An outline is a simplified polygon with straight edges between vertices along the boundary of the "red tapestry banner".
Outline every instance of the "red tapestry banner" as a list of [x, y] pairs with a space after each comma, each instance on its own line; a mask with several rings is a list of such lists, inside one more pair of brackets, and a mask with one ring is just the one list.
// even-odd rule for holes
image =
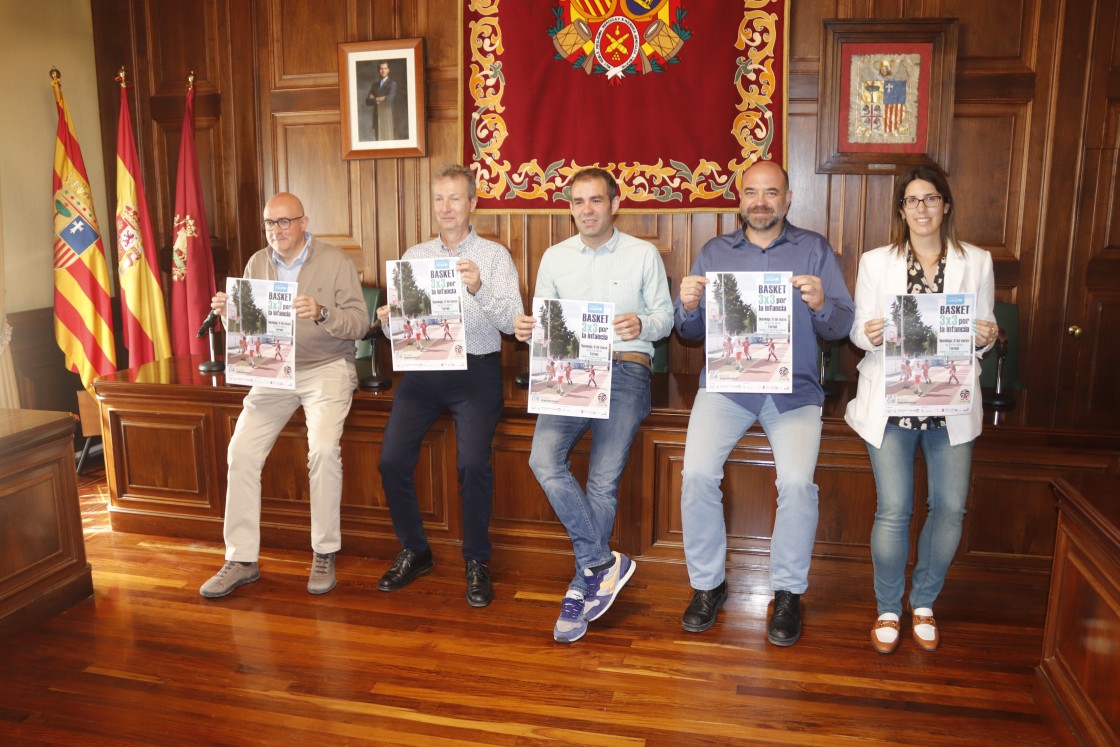
[[607, 168], [619, 181], [623, 209], [637, 212], [736, 211], [738, 172], [756, 160], [786, 161], [788, 0], [554, 0], [548, 3], [519, 0], [464, 0], [462, 60], [464, 92], [463, 159], [478, 175], [479, 209], [504, 212], [567, 211], [569, 177], [583, 167]]

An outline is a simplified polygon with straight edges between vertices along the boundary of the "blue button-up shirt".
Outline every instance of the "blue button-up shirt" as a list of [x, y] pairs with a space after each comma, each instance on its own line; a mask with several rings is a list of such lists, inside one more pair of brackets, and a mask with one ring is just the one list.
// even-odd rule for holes
[[[820, 311], [811, 312], [797, 290], [793, 289], [793, 383], [791, 393], [721, 393], [752, 413], [758, 414], [769, 395], [780, 413], [807, 405], [822, 405], [824, 397], [819, 381], [817, 336], [829, 340], [846, 339], [854, 318], [854, 304], [829, 243], [821, 234], [796, 227], [786, 221], [780, 236], [764, 249], [748, 240], [744, 230], [740, 229], [711, 239], [705, 244], [689, 274], [702, 276], [709, 272], [765, 272], [788, 271], [795, 275], [813, 275], [821, 278], [825, 299]], [[706, 332], [705, 300], [702, 295], [699, 307], [690, 313], [684, 310], [678, 297], [675, 304], [674, 326], [681, 337], [690, 340], [704, 339]], [[700, 387], [705, 386], [706, 374], [706, 369], [700, 373]]]
[[287, 282], [297, 282], [299, 273], [307, 257], [309, 247], [312, 235], [308, 232], [304, 233], [305, 242], [300, 253], [290, 264], [286, 264], [283, 258], [274, 250], [270, 250], [269, 256], [275, 267], [277, 280]]

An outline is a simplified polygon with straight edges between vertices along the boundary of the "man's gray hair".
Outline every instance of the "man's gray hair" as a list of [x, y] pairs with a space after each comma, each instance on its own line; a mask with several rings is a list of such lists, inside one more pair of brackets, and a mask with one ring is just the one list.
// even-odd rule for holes
[[466, 181], [468, 192], [468, 198], [472, 199], [477, 195], [476, 186], [476, 177], [474, 172], [468, 168], [458, 164], [446, 164], [438, 170], [432, 182], [448, 178], [460, 178]]

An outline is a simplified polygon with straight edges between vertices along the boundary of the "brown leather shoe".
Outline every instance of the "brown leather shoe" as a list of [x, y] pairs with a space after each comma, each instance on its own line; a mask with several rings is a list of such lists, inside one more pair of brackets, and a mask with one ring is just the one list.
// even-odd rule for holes
[[[900, 625], [898, 620], [885, 619], [881, 616], [879, 617], [871, 630], [871, 641], [874, 649], [881, 654], [888, 654], [892, 653], [897, 649], [900, 638]], [[892, 628], [895, 632], [895, 636], [893, 640], [889, 642], [881, 641], [877, 634], [877, 631], [884, 628]]]
[[[917, 608], [912, 611], [912, 631], [913, 639], [921, 649], [931, 652], [936, 650], [939, 646], [940, 638], [939, 631], [935, 619], [932, 614], [932, 610], [928, 608]], [[934, 631], [934, 636], [931, 640], [920, 637], [915, 629], [919, 625], [929, 625], [933, 627]], [[930, 614], [917, 614], [923, 610], [927, 610]]]

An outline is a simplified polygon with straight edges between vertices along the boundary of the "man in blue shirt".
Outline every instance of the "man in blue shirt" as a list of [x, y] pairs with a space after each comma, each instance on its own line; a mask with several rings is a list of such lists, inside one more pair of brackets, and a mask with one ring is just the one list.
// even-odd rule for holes
[[703, 388], [707, 371], [701, 371], [699, 388], [690, 416], [684, 458], [681, 505], [684, 546], [693, 597], [681, 621], [686, 632], [701, 632], [711, 627], [728, 596], [725, 576], [726, 534], [721, 486], [724, 463], [745, 432], [759, 420], [771, 445], [777, 476], [777, 508], [771, 542], [770, 580], [775, 596], [768, 628], [768, 641], [777, 646], [792, 646], [801, 636], [799, 597], [807, 589], [809, 569], [818, 516], [818, 490], [813, 481], [820, 441], [823, 395], [817, 369], [817, 336], [830, 341], [847, 337], [854, 317], [854, 305], [827, 239], [817, 233], [795, 227], [785, 220], [792, 197], [786, 172], [774, 162], [764, 161], [753, 164], [742, 176], [740, 206], [744, 227], [706, 242], [688, 277], [682, 278], [680, 296], [675, 305], [675, 328], [683, 339], [703, 340], [707, 329], [704, 293], [708, 272], [792, 272], [793, 385], [790, 393], [712, 393]]
[[[553, 632], [556, 642], [573, 643], [585, 634], [588, 622], [602, 617], [633, 573], [635, 565], [625, 554], [611, 551], [609, 544], [617, 509], [617, 489], [636, 430], [651, 410], [649, 383], [654, 342], [668, 335], [672, 326], [672, 306], [663, 263], [654, 245], [618, 231], [612, 223], [620, 202], [617, 183], [608, 172], [593, 167], [574, 174], [570, 184], [571, 210], [579, 234], [549, 248], [542, 258], [536, 279], [535, 298], [612, 302], [614, 309], [609, 418], [603, 419], [544, 414], [538, 415], [529, 464], [573, 542], [577, 570], [566, 594]], [[580, 486], [569, 468], [570, 451], [590, 428], [592, 441], [586, 490]], [[536, 318], [522, 314], [515, 323], [515, 336], [523, 342], [531, 339]]]

